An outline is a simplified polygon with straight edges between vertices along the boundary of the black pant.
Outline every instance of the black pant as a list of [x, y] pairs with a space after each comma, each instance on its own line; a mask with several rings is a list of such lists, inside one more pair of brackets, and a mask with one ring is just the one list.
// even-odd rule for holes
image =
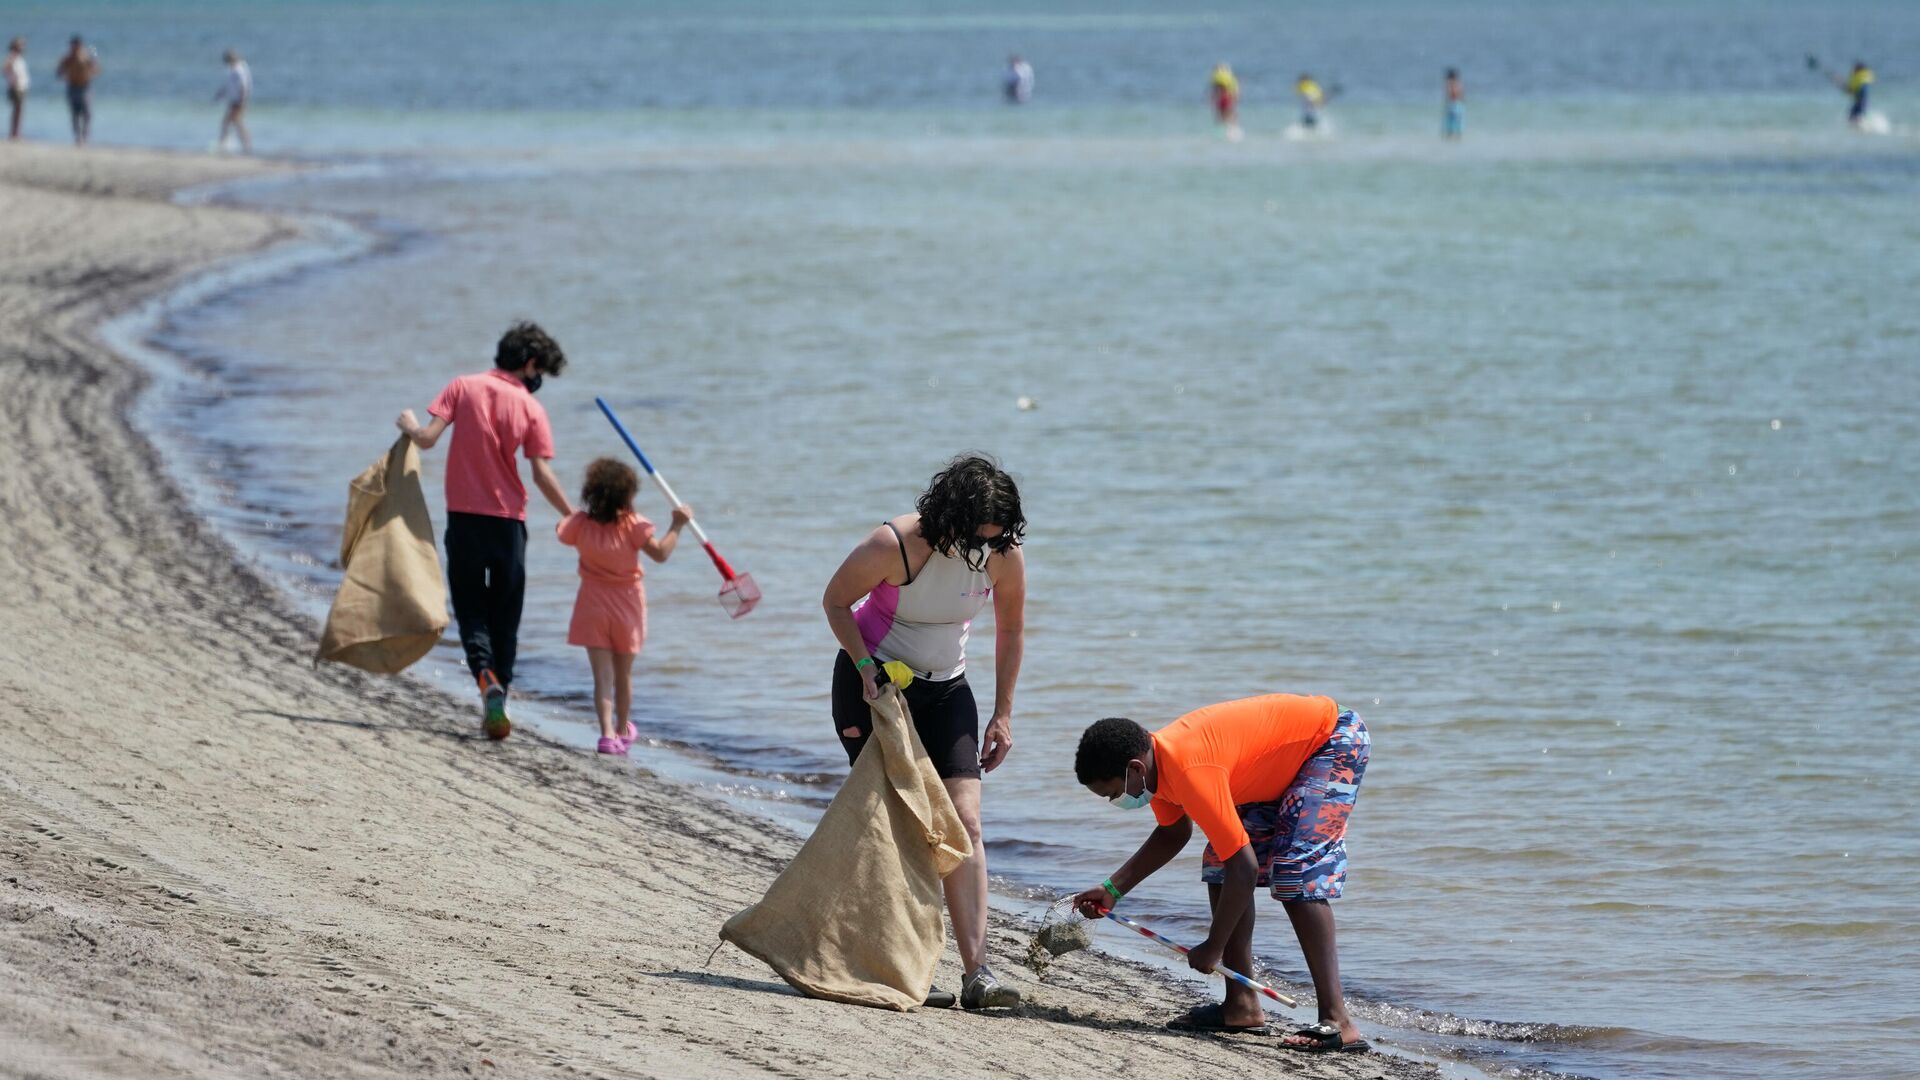
[[470, 670], [477, 677], [490, 669], [504, 686], [511, 686], [517, 649], [517, 634], [524, 600], [526, 528], [522, 520], [449, 511], [444, 540], [452, 605]]
[[[903, 692], [915, 729], [941, 779], [980, 778], [982, 771], [979, 760], [979, 725], [976, 701], [964, 674], [947, 681], [935, 681], [917, 678]], [[836, 730], [855, 727], [861, 733], [855, 737], [839, 736], [851, 764], [856, 761], [872, 731], [872, 712], [863, 695], [863, 681], [852, 661], [843, 649], [836, 654], [830, 702]]]

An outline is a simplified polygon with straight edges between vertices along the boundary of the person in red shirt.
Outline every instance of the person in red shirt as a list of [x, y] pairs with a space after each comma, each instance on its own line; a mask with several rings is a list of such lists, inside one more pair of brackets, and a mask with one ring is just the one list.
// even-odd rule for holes
[[[1364, 1052], [1371, 1049], [1348, 1015], [1340, 985], [1334, 923], [1329, 901], [1341, 895], [1346, 872], [1345, 830], [1370, 753], [1370, 735], [1358, 716], [1326, 697], [1272, 694], [1200, 708], [1152, 734], [1130, 719], [1108, 718], [1089, 726], [1078, 745], [1075, 774], [1085, 787], [1123, 809], [1152, 807], [1158, 826], [1130, 859], [1106, 881], [1073, 897], [1082, 915], [1097, 918], [1186, 847], [1196, 823], [1207, 838], [1202, 874], [1213, 912], [1210, 933], [1189, 955], [1190, 967], [1205, 973], [1222, 964], [1245, 975], [1253, 971], [1254, 888], [1266, 886], [1287, 911], [1314, 983], [1319, 1021], [1284, 1037], [1281, 1046], [1309, 1052]], [[1170, 1028], [1266, 1034], [1265, 1013], [1255, 991], [1228, 980], [1224, 1004], [1201, 1006], [1169, 1023]]]
[[589, 464], [581, 495], [584, 508], [563, 519], [555, 529], [560, 543], [578, 549], [580, 582], [567, 643], [586, 648], [594, 682], [594, 699], [601, 729], [597, 752], [624, 756], [638, 735], [630, 720], [632, 666], [646, 638], [646, 606], [639, 555], [643, 553], [658, 563], [665, 563], [674, 550], [683, 527], [693, 518], [689, 507], [675, 506], [669, 531], [660, 536], [652, 522], [635, 512], [632, 503], [640, 482], [633, 468], [613, 458], [598, 458]]
[[450, 426], [453, 430], [445, 477], [448, 522], [444, 536], [451, 601], [467, 660], [481, 693], [484, 731], [492, 738], [504, 738], [511, 729], [506, 706], [512, 681], [524, 595], [527, 493], [515, 457], [525, 455], [541, 493], [563, 519], [574, 511], [551, 466], [554, 448], [548, 416], [534, 397], [546, 375], [559, 376], [567, 362], [559, 345], [537, 325], [522, 321], [512, 326], [497, 343], [494, 370], [454, 378], [429, 407], [430, 422], [421, 426], [410, 408], [400, 414], [395, 424], [422, 449], [431, 449]]

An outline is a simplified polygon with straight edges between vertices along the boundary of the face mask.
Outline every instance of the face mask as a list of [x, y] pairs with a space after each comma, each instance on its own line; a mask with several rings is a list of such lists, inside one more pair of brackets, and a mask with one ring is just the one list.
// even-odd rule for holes
[[1143, 808], [1149, 805], [1152, 800], [1152, 793], [1145, 789], [1143, 776], [1143, 789], [1138, 795], [1129, 793], [1124, 790], [1127, 777], [1131, 776], [1131, 761], [1128, 767], [1128, 771], [1123, 777], [1123, 793], [1110, 798], [1110, 803], [1117, 808], [1131, 810]]
[[537, 394], [543, 384], [543, 375], [536, 373], [531, 376], [522, 379], [523, 384], [530, 394]]

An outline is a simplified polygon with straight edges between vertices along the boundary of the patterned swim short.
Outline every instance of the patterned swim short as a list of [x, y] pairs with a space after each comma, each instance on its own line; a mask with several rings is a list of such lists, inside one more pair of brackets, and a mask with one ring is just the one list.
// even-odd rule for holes
[[[1350, 710], [1341, 710], [1329, 739], [1308, 759], [1278, 800], [1236, 806], [1260, 867], [1256, 885], [1268, 887], [1275, 900], [1332, 899], [1340, 897], [1348, 863], [1343, 837], [1370, 754], [1370, 736], [1362, 720]], [[1225, 870], [1211, 843], [1203, 853], [1202, 881], [1209, 884], [1224, 884]]]

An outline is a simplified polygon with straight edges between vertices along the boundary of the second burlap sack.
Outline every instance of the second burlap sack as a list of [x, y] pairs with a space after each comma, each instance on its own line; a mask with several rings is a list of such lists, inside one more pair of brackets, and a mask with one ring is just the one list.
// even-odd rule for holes
[[811, 997], [904, 1011], [923, 1004], [944, 946], [942, 879], [972, 855], [963, 823], [916, 734], [900, 691], [886, 683], [872, 707], [874, 730], [846, 781], [806, 843], [757, 903], [733, 916], [721, 929], [720, 936], [765, 962], [794, 987]]

